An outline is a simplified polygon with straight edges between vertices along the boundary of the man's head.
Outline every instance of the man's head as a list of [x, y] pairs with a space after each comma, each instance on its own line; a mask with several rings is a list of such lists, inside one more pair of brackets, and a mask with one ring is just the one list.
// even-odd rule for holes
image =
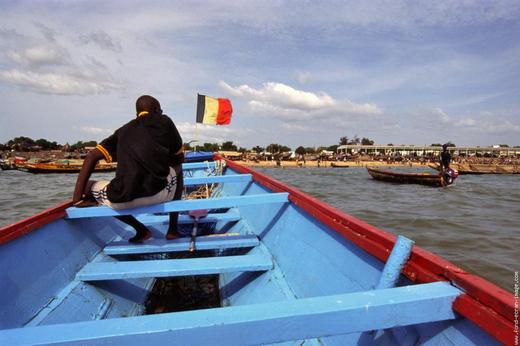
[[136, 111], [138, 115], [143, 112], [148, 112], [151, 114], [162, 114], [162, 110], [159, 101], [153, 97], [148, 95], [143, 95], [138, 98], [136, 102]]
[[444, 151], [447, 150], [447, 146], [448, 148], [447, 144], [443, 144], [442, 147]]

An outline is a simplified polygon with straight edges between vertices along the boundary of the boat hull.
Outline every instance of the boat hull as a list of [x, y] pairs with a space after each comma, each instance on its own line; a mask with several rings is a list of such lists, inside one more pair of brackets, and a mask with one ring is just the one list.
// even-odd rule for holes
[[[512, 295], [434, 255], [416, 246], [401, 273], [398, 287], [389, 290], [384, 309], [370, 297], [381, 294], [375, 290], [397, 237], [382, 231], [340, 211], [304, 193], [236, 163], [228, 161], [223, 175], [229, 177], [217, 190], [220, 200], [171, 202], [170, 209], [210, 203], [210, 228], [221, 237], [231, 234], [257, 239], [258, 244], [246, 246], [252, 250], [231, 254], [219, 247], [207, 261], [200, 258], [181, 269], [182, 262], [158, 262], [110, 254], [109, 248], [122, 250], [132, 232], [113, 217], [101, 215], [104, 209], [90, 211], [90, 217], [80, 217], [88, 211], [77, 210], [72, 214], [67, 203], [0, 230], [0, 260], [3, 270], [0, 275], [4, 290], [0, 298], [0, 344], [63, 343], [93, 344], [102, 342], [128, 345], [177, 341], [181, 344], [197, 344], [205, 341], [215, 344], [260, 344], [285, 342], [332, 345], [406, 344], [406, 340], [421, 344], [441, 344], [447, 340], [459, 345], [494, 344], [509, 341], [512, 333]], [[147, 316], [141, 316], [146, 297], [157, 276], [168, 275], [179, 269], [219, 272], [222, 308]], [[167, 231], [168, 214], [139, 213], [138, 218], [152, 229], [155, 241], [159, 242]], [[431, 285], [407, 308], [402, 292], [420, 290], [422, 284], [439, 283], [440, 295], [434, 298], [435, 306], [427, 305], [423, 294], [434, 289]], [[194, 184], [207, 173], [186, 172], [186, 184]], [[186, 214], [180, 220], [190, 229], [193, 223]], [[156, 243], [133, 246], [134, 251], [140, 251]], [[329, 303], [340, 310], [317, 310]], [[237, 271], [236, 265], [245, 265], [244, 258], [253, 262]], [[107, 271], [113, 265], [126, 270]], [[153, 272], [135, 272], [144, 266]], [[441, 317], [433, 310], [448, 312]], [[161, 246], [178, 246], [163, 242]]]
[[384, 170], [367, 167], [368, 173], [376, 180], [395, 183], [404, 184], [417, 184], [430, 186], [437, 187], [442, 187], [446, 185], [444, 179], [439, 175], [430, 174], [408, 173], [400, 173]]

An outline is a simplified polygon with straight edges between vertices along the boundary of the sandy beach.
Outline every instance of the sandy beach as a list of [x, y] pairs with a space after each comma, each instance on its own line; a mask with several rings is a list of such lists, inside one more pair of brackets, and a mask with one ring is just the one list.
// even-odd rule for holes
[[237, 163], [251, 167], [266, 167], [297, 168], [326, 168], [335, 167], [339, 168], [358, 167], [373, 167], [377, 166], [396, 167], [421, 167], [428, 168], [428, 164], [413, 162], [399, 163], [401, 162], [388, 163], [385, 161], [306, 161], [304, 164], [303, 161], [280, 161], [277, 165], [277, 161], [269, 160], [263, 161], [241, 160], [236, 160]]

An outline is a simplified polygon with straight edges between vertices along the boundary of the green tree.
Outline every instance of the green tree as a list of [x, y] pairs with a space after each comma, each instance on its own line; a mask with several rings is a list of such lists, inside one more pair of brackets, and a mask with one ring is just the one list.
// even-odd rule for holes
[[364, 145], [373, 145], [374, 143], [374, 141], [369, 139], [370, 138], [365, 138], [364, 136], [361, 140], [361, 144]]
[[19, 151], [30, 151], [32, 147], [34, 147], [36, 144], [34, 140], [28, 137], [22, 136], [18, 137], [16, 137], [8, 141], [7, 144], [10, 148]]
[[232, 143], [234, 142], [230, 141], [227, 141], [222, 144], [221, 149], [223, 151], [237, 151], [237, 146]]
[[291, 151], [291, 148], [284, 145], [274, 143], [270, 143], [266, 148], [266, 151], [273, 153], [286, 152]]
[[344, 137], [340, 137], [339, 141], [339, 145], [345, 145], [349, 144], [349, 138], [346, 136], [342, 136]]
[[300, 146], [296, 148], [295, 153], [299, 155], [305, 155], [306, 153], [306, 151], [304, 147], [302, 146]]
[[340, 146], [338, 145], [332, 145], [326, 148], [328, 149], [326, 150], [336, 152], [338, 147]]
[[316, 153], [316, 149], [313, 147], [306, 147], [305, 150], [307, 154], [314, 154]]
[[216, 143], [204, 143], [203, 146], [203, 151], [206, 151], [215, 152], [219, 151], [219, 145]]
[[260, 146], [256, 146], [251, 149], [257, 153], [260, 153], [264, 151], [265, 149], [265, 148]]

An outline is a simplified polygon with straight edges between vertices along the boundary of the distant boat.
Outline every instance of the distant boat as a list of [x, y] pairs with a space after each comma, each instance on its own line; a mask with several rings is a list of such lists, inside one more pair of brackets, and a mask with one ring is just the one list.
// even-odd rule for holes
[[349, 165], [338, 163], [331, 162], [330, 165], [331, 167], [336, 168], [349, 168]]
[[[33, 164], [27, 163], [22, 165], [18, 165], [16, 169], [23, 171], [36, 174], [53, 173], [79, 173], [81, 169], [81, 165], [73, 164], [47, 163], [37, 163]], [[117, 165], [115, 164], [100, 164], [95, 166], [94, 172], [105, 172], [116, 171]]]
[[438, 187], [442, 187], [450, 184], [439, 174], [419, 173], [403, 173], [386, 170], [379, 169], [367, 167], [368, 173], [376, 180], [396, 183], [407, 184], [418, 184], [431, 186]]
[[3, 170], [15, 170], [17, 169], [15, 164], [14, 163], [7, 160], [0, 160], [0, 169]]
[[[495, 345], [514, 342], [514, 295], [426, 250], [342, 212], [296, 189], [234, 162], [226, 161], [183, 163], [184, 185], [189, 188], [215, 186], [208, 198], [179, 200], [135, 209], [117, 210], [106, 207], [74, 208], [67, 202], [20, 222], [0, 229], [0, 345], [170, 345], [263, 345], [268, 344], [303, 345]], [[196, 276], [217, 275], [220, 307], [144, 315], [146, 303], [158, 278]], [[196, 237], [195, 249], [187, 259], [190, 237], [168, 241], [164, 239], [168, 226], [168, 212], [180, 211], [179, 223], [189, 231], [199, 223], [212, 234]], [[125, 239], [134, 234], [115, 215], [134, 215], [152, 230], [153, 238], [142, 244], [131, 244]], [[196, 222], [188, 212], [201, 209], [210, 211], [207, 216]], [[188, 292], [173, 299], [196, 299]]]

